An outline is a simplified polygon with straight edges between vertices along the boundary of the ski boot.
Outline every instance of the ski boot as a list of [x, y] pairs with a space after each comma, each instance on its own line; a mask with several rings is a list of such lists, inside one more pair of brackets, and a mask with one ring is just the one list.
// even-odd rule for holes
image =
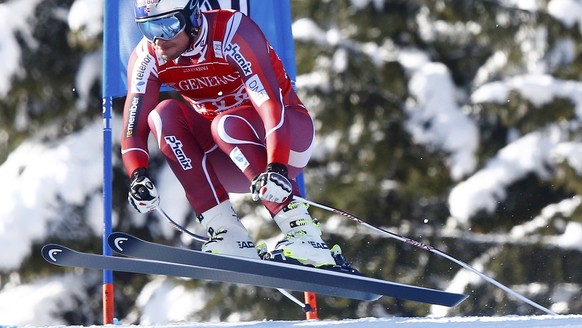
[[241, 223], [230, 202], [228, 200], [197, 216], [197, 218], [207, 231], [209, 240], [202, 245], [201, 251], [217, 254], [238, 256], [248, 258], [259, 259], [257, 250], [246, 229]]
[[335, 266], [335, 261], [331, 254], [327, 245], [321, 238], [321, 234], [318, 221], [313, 219], [306, 209], [308, 205], [297, 201], [292, 201], [278, 213], [275, 215], [274, 220], [284, 234], [284, 238], [277, 243], [274, 249], [270, 254], [271, 259], [278, 261], [317, 267]]

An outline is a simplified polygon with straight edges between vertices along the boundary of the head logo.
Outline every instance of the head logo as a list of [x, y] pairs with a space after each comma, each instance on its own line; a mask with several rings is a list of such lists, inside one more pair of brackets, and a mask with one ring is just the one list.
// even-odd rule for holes
[[114, 239], [114, 245], [119, 251], [123, 251], [123, 247], [122, 249], [121, 244], [129, 239], [124, 237], [123, 237], [119, 237]]
[[51, 260], [55, 262], [57, 262], [57, 258], [56, 260], [55, 255], [62, 252], [62, 249], [51, 249], [48, 251], [48, 255]]

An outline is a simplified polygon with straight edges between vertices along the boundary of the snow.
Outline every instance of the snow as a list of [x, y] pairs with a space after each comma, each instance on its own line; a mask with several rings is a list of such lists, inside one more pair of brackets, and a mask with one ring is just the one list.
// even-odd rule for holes
[[[26, 142], [16, 149], [0, 167], [0, 177], [8, 188], [0, 188], [0, 197], [7, 201], [0, 208], [0, 249], [8, 249], [12, 251], [4, 253], [0, 262], [0, 270], [19, 268], [22, 260], [28, 256], [33, 242], [44, 239], [51, 232], [46, 229], [50, 221], [61, 220], [62, 215], [53, 211], [51, 205], [60, 201], [75, 205], [81, 205], [94, 199], [102, 202], [101, 188], [102, 184], [102, 162], [95, 160], [103, 150], [100, 138], [94, 138], [101, 133], [101, 122], [97, 122], [79, 133], [67, 137], [62, 143], [53, 145], [43, 145], [39, 143]], [[102, 228], [102, 209], [100, 213], [87, 213], [87, 217], [98, 236]], [[35, 218], [25, 221], [21, 218]]]
[[208, 328], [227, 327], [232, 328], [236, 327], [267, 328], [312, 327], [365, 328], [387, 327], [420, 328], [436, 328], [440, 327], [453, 328], [465, 328], [467, 327], [478, 328], [573, 328], [582, 327], [582, 316], [571, 315], [569, 316], [548, 316], [526, 317], [469, 317], [447, 318], [396, 318], [380, 319], [376, 318], [348, 319], [340, 321], [325, 320], [323, 321], [254, 321], [239, 323], [180, 323], [168, 325], [155, 325], [156, 328]]
[[[430, 61], [427, 55], [415, 49], [396, 49], [389, 41], [382, 45], [356, 44], [346, 39], [336, 30], [323, 31], [309, 18], [296, 21], [293, 27], [296, 39], [312, 39], [321, 44], [359, 49], [376, 63], [397, 60], [407, 69], [410, 79], [411, 98], [406, 109], [410, 117], [407, 126], [417, 142], [432, 145], [451, 152], [449, 163], [453, 178], [460, 182], [450, 193], [449, 202], [452, 219], [465, 226], [473, 213], [482, 210], [493, 211], [510, 183], [532, 172], [543, 178], [551, 178], [548, 166], [567, 164], [580, 174], [582, 170], [582, 144], [565, 140], [563, 127], [555, 126], [515, 138], [481, 169], [476, 167], [475, 151], [479, 141], [477, 129], [464, 112], [464, 100], [458, 96], [447, 68], [442, 64]], [[101, 234], [103, 212], [101, 204], [102, 163], [97, 159], [102, 151], [101, 135], [102, 122], [96, 122], [80, 132], [69, 136], [58, 144], [44, 144], [38, 141], [27, 141], [17, 148], [0, 167], [0, 197], [3, 201], [0, 211], [0, 249], [5, 250], [0, 258], [0, 270], [11, 270], [19, 267], [31, 250], [33, 243], [44, 239], [52, 232], [47, 228], [60, 217], [51, 210], [51, 204], [61, 201], [71, 204], [89, 204], [86, 215], [95, 234]], [[182, 323], [183, 318], [197, 308], [204, 297], [202, 292], [185, 292], [183, 287], [163, 280], [155, 280], [144, 289], [137, 302], [143, 313], [140, 318], [143, 324], [158, 327], [253, 327], [260, 328], [333, 326], [350, 327], [466, 327], [582, 327], [582, 316], [480, 317], [374, 318], [334, 321], [253, 321], [233, 323]], [[0, 293], [0, 327], [21, 325], [56, 326], [64, 324], [50, 314], [58, 310], [79, 311], [79, 296], [74, 293], [86, 282], [73, 275], [57, 277], [22, 283], [17, 275], [9, 275], [5, 286]], [[536, 105], [543, 105], [557, 96], [572, 100], [577, 117], [582, 119], [582, 83], [575, 81], [561, 81], [543, 73], [511, 77], [501, 81], [481, 83], [507, 59], [497, 52], [479, 75], [478, 87], [470, 96], [470, 103], [506, 103], [510, 91], [516, 91]], [[21, 55], [15, 36], [19, 31], [24, 41], [34, 46], [27, 20], [32, 19], [33, 10], [41, 0], [13, 0], [0, 3], [0, 18], [2, 22], [0, 55], [3, 59], [4, 74], [0, 78], [0, 97], [6, 95], [13, 77], [19, 74]], [[75, 0], [68, 17], [71, 30], [82, 30], [85, 37], [90, 38], [101, 30], [101, 1]], [[164, 206], [171, 216], [181, 217], [189, 211], [170, 171], [161, 171], [159, 188], [164, 197]], [[101, 60], [100, 53], [88, 54], [78, 72], [76, 87], [81, 98], [79, 105], [81, 110], [92, 85], [100, 78], [96, 63]], [[551, 0], [548, 5], [548, 12], [568, 26], [578, 23], [582, 30], [582, 4], [573, 0]], [[513, 229], [514, 236], [522, 236], [525, 230], [543, 226], [547, 217], [558, 210], [566, 216], [581, 204], [577, 196], [548, 207], [528, 224]], [[562, 236], [547, 236], [550, 243], [560, 247], [582, 250], [582, 224], [569, 221]], [[314, 72], [307, 76], [298, 77], [298, 87], [303, 88], [326, 85], [327, 77], [321, 72]], [[461, 29], [470, 34], [478, 30], [478, 26], [458, 26], [450, 32], [442, 25], [432, 30], [429, 22], [422, 21], [426, 30], [447, 34]], [[515, 1], [502, 1], [506, 5], [531, 10], [539, 9], [538, 1]], [[319, 140], [317, 153], [320, 157], [338, 141], [331, 136], [326, 140]], [[340, 70], [345, 68], [345, 52], [339, 51], [331, 63], [321, 63]], [[352, 5], [359, 7], [371, 5], [381, 9], [383, 1], [353, 0]], [[450, 289], [461, 288], [460, 282], [466, 283], [475, 277], [460, 276], [451, 282]], [[171, 225], [161, 225], [161, 234], [171, 234]], [[118, 135], [119, 120], [114, 120], [114, 135]], [[426, 128], [425, 121], [433, 121], [431, 128]], [[332, 217], [327, 224], [338, 224]], [[479, 269], [479, 258], [473, 265]], [[97, 274], [85, 279], [98, 279]]]
[[[395, 327], [410, 328], [436, 328], [440, 327], [453, 328], [464, 328], [468, 327], [475, 328], [577, 328], [582, 327], [582, 316], [576, 315], [568, 315], [566, 316], [515, 316], [493, 317], [463, 317], [441, 318], [376, 318], [346, 319], [339, 321], [332, 320], [274, 321], [265, 320], [261, 321], [206, 323], [186, 323], [182, 322], [150, 325], [146, 324], [138, 326], [119, 324], [106, 327], [132, 327], [179, 328], [279, 328], [302, 327], [322, 327], [355, 328]], [[56, 328], [61, 326], [51, 326]]]
[[582, 251], [582, 224], [575, 222], [568, 222], [563, 235], [559, 238], [555, 238], [555, 245], [561, 247], [570, 249], [574, 249]]
[[32, 283], [15, 286], [16, 281], [9, 283], [0, 296], [0, 327], [23, 325], [44, 325], [48, 324], [53, 325], [61, 325], [66, 323], [53, 317], [53, 313], [65, 311], [80, 311], [88, 305], [80, 304], [79, 300], [87, 297], [87, 295], [81, 295], [82, 286], [85, 282], [93, 280], [93, 284], [101, 278], [98, 273], [87, 275], [86, 281], [80, 280], [78, 276], [69, 274], [54, 278], [40, 279]]
[[582, 118], [582, 83], [575, 81], [568, 81], [558, 80], [549, 75], [541, 74], [527, 74], [529, 75], [517, 76], [501, 81], [492, 82], [483, 85], [473, 92], [471, 99], [474, 104], [489, 102], [496, 103], [501, 103], [508, 102], [509, 91], [515, 91], [538, 107], [546, 104], [557, 97], [562, 97], [568, 99], [574, 104], [576, 113], [579, 118]]
[[70, 29], [79, 33], [83, 33], [82, 38], [87, 39], [92, 39], [100, 35], [103, 29], [103, 10], [102, 1], [86, 0], [76, 0], [71, 7], [67, 18]]
[[[10, 1], [0, 4], [0, 21], [2, 21], [3, 28], [0, 31], [0, 38], [2, 41], [2, 47], [0, 47], [0, 58], [2, 58], [3, 66], [5, 71], [0, 78], [0, 97], [5, 97], [11, 86], [11, 77], [19, 75], [21, 69], [20, 60], [21, 56], [20, 49], [17, 38], [18, 32], [23, 33], [23, 39], [29, 43], [29, 46], [34, 47], [34, 40], [31, 36], [31, 31], [26, 23], [30, 19], [32, 19], [33, 9], [43, 0], [29, 0], [25, 1]], [[18, 15], [13, 14], [18, 12]]]
[[577, 24], [582, 33], [582, 2], [575, 0], [553, 0], [548, 3], [548, 12], [553, 16], [561, 21], [565, 26], [569, 28]]
[[155, 280], [146, 286], [136, 301], [136, 305], [143, 308], [145, 314], [140, 318], [143, 325], [153, 324], [161, 322], [169, 322], [178, 321], [186, 316], [193, 311], [201, 310], [204, 304], [196, 301], [208, 297], [201, 291], [194, 291], [186, 290], [184, 286], [173, 286], [172, 283], [159, 277]]
[[519, 139], [505, 147], [483, 168], [466, 180], [459, 184], [451, 191], [449, 199], [451, 214], [463, 224], [468, 224], [468, 220], [476, 209], [482, 209], [492, 213], [495, 209], [497, 201], [505, 197], [505, 187], [530, 172], [534, 172], [543, 177], [548, 177], [549, 173], [544, 165], [551, 150], [555, 145], [550, 138], [539, 132], [534, 132]]
[[[449, 165], [453, 179], [458, 180], [473, 171], [476, 165], [476, 160], [474, 154], [478, 146], [478, 131], [473, 122], [462, 112], [460, 107], [457, 103], [456, 92], [449, 72], [444, 64], [429, 62], [420, 62], [418, 67], [407, 67], [410, 73], [409, 89], [415, 100], [408, 103], [407, 110], [409, 117], [408, 128], [417, 143], [439, 145], [445, 150], [450, 152]], [[426, 127], [426, 122], [431, 122], [430, 127]]]

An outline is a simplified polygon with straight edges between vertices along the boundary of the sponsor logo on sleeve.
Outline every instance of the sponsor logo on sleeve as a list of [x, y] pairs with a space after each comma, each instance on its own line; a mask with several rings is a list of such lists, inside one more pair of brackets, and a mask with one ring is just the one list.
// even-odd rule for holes
[[252, 64], [241, 54], [239, 45], [235, 43], [229, 43], [225, 49], [225, 54], [231, 57], [236, 62], [243, 72], [244, 75], [247, 76], [251, 75], [253, 72], [251, 68]]
[[183, 145], [181, 141], [174, 136], [165, 136], [164, 139], [168, 145], [169, 145], [181, 166], [182, 166], [183, 170], [188, 170], [192, 169], [191, 159], [187, 157], [183, 150]]
[[141, 106], [141, 97], [135, 96], [133, 96], [131, 102], [131, 106], [129, 107], [126, 131], [126, 138], [132, 138], [134, 135], [134, 131], [138, 118]]
[[152, 69], [153, 62], [153, 58], [148, 55], [143, 57], [137, 62], [132, 75], [132, 92], [137, 93], [144, 93], [146, 88], [147, 80], [148, 76]]
[[259, 77], [255, 74], [247, 80], [245, 84], [250, 97], [257, 106], [259, 107], [266, 101], [270, 99]]

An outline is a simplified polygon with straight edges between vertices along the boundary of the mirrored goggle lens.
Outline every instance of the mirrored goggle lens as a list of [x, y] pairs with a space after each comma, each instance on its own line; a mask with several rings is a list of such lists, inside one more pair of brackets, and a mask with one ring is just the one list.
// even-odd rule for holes
[[152, 20], [149, 20], [137, 23], [140, 30], [143, 35], [149, 40], [153, 42], [157, 38], [165, 40], [169, 40], [174, 38], [178, 34], [185, 28], [185, 21], [181, 13], [174, 14], [176, 15]]

